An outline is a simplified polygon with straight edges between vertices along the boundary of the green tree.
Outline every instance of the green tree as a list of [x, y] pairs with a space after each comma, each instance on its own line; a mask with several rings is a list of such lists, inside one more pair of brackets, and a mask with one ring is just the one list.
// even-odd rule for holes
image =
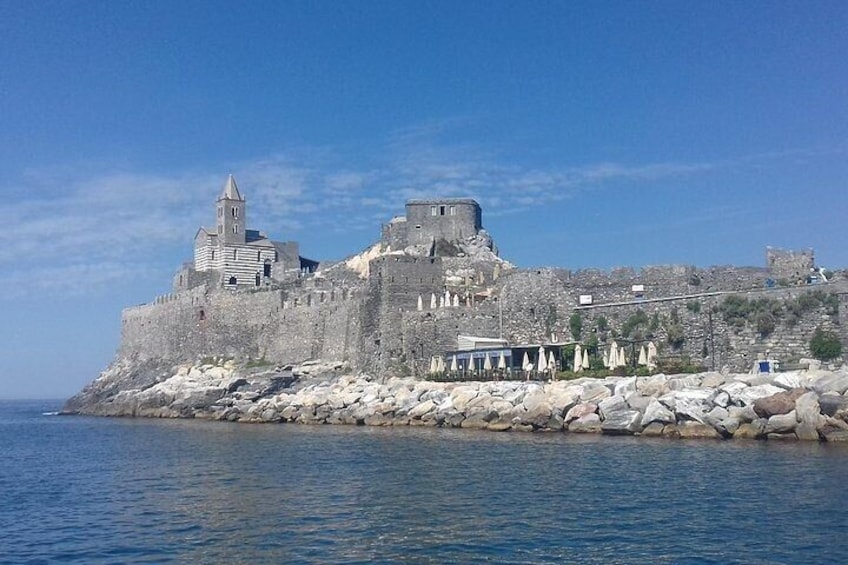
[[842, 343], [838, 336], [834, 332], [822, 330], [821, 326], [815, 330], [810, 342], [810, 351], [815, 358], [824, 361], [828, 361], [840, 357], [842, 353]]
[[579, 341], [582, 333], [583, 322], [582, 317], [579, 313], [575, 312], [570, 316], [569, 321], [569, 328], [573, 339]]

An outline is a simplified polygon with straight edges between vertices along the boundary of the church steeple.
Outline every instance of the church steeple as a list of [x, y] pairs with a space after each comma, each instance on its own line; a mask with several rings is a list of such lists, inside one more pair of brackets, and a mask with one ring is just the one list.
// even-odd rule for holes
[[222, 193], [219, 199], [240, 200], [244, 200], [239, 192], [238, 187], [233, 175], [229, 174], [224, 186]]
[[231, 173], [227, 178], [220, 196], [217, 200], [217, 233], [225, 244], [245, 244], [246, 212], [245, 200], [240, 193], [236, 181]]

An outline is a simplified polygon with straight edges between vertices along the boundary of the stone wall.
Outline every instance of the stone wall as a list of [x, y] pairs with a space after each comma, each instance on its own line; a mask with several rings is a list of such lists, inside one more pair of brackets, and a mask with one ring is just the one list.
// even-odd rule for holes
[[814, 254], [813, 249], [797, 250], [790, 250], [768, 247], [766, 251], [766, 262], [773, 276], [777, 279], [783, 280], [791, 284], [805, 284], [807, 278], [815, 265]]

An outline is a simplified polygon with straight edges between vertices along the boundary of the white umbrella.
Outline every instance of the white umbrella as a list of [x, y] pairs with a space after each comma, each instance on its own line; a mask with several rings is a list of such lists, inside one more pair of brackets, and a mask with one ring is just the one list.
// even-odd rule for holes
[[616, 367], [618, 362], [618, 348], [617, 343], [613, 340], [610, 350], [607, 365], [608, 368], [612, 369]]
[[445, 300], [443, 296], [440, 296], [439, 299], [439, 308], [444, 308], [445, 304]]
[[438, 363], [436, 359], [436, 357], [431, 357], [429, 369], [429, 374], [434, 374], [438, 372]]
[[506, 361], [505, 356], [503, 351], [501, 351], [498, 362], [497, 368], [501, 370], [506, 369]]
[[618, 367], [623, 367], [627, 365], [627, 360], [624, 346], [619, 349]]
[[453, 306], [455, 307], [459, 307], [459, 295], [457, 294], [456, 293], [453, 297]]
[[549, 351], [548, 368], [550, 370], [552, 374], [555, 373], [557, 365], [555, 357], [553, 350]]
[[458, 366], [457, 359], [456, 355], [453, 355], [452, 358], [450, 367], [450, 371], [454, 373], [458, 371]]
[[522, 366], [523, 370], [530, 372], [534, 366], [530, 363], [528, 353], [525, 351], [522, 362]]
[[647, 364], [647, 357], [646, 350], [644, 345], [642, 345], [639, 352], [638, 361], [637, 360], [638, 365], [643, 366]]
[[648, 346], [647, 355], [647, 363], [646, 363], [649, 368], [655, 368], [656, 366], [657, 349], [653, 342], [649, 342]]
[[603, 350], [603, 363], [605, 367], [609, 367], [609, 353], [607, 350]]
[[581, 367], [584, 369], [589, 369], [590, 367], [588, 355], [588, 350], [584, 350], [583, 353], [582, 363]]
[[546, 355], [543, 347], [540, 346], [538, 353], [537, 365], [537, 369], [539, 373], [544, 373], [547, 369]]
[[488, 353], [486, 353], [483, 367], [484, 371], [491, 371], [493, 368], [492, 364], [491, 359]]
[[437, 301], [435, 293], [431, 293], [430, 308], [431, 309], [436, 309], [437, 305]]
[[419, 293], [417, 301], [417, 309], [418, 311], [422, 311], [423, 309], [423, 299], [421, 295]]
[[572, 365], [574, 373], [581, 371], [582, 367], [582, 348], [580, 344], [576, 344], [574, 352], [573, 365]]
[[451, 295], [448, 289], [445, 290], [444, 301], [444, 305], [446, 306], [450, 306], [451, 304]]
[[472, 306], [471, 301], [471, 297], [470, 295], [466, 297], [466, 307], [470, 307], [469, 308]]

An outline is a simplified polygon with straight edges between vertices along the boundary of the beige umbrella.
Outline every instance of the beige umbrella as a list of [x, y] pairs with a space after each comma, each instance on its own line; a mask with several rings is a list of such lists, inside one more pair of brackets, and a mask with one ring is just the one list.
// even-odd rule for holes
[[528, 352], [525, 351], [522, 361], [522, 366], [523, 370], [528, 371], [528, 372], [532, 370], [533, 366], [530, 362], [529, 359]]
[[642, 345], [639, 352], [638, 361], [637, 360], [638, 365], [643, 366], [647, 364], [647, 355], [646, 350], [644, 345]]
[[453, 306], [455, 307], [459, 307], [459, 296], [460, 295], [456, 294], [454, 295], [453, 296]]
[[549, 351], [548, 366], [549, 371], [553, 374], [556, 372], [557, 364], [553, 350]]
[[623, 367], [627, 365], [627, 359], [625, 350], [624, 346], [619, 349], [619, 359], [618, 366]]
[[421, 295], [419, 293], [417, 301], [417, 309], [418, 311], [422, 311], [423, 309], [423, 299]]
[[618, 361], [618, 348], [617, 343], [613, 340], [610, 350], [606, 366], [611, 369], [616, 368]]
[[582, 365], [581, 364], [582, 369], [589, 369], [590, 367], [588, 354], [588, 350], [584, 350], [583, 352]]
[[446, 306], [450, 306], [451, 302], [451, 295], [448, 289], [445, 290], [444, 299], [444, 305]]
[[501, 351], [498, 362], [497, 368], [501, 370], [507, 369], [506, 368], [506, 361], [505, 356], [503, 351]]
[[458, 371], [458, 366], [457, 359], [456, 355], [453, 355], [452, 358], [450, 367], [450, 371], [454, 373]]
[[649, 342], [648, 346], [647, 355], [647, 363], [646, 363], [649, 368], [655, 368], [656, 366], [657, 349], [653, 342]]
[[445, 304], [445, 301], [443, 296], [440, 296], [439, 299], [439, 308], [444, 308]]
[[603, 350], [603, 363], [605, 367], [609, 367], [609, 352], [605, 350]]
[[466, 297], [466, 307], [469, 307], [469, 309], [472, 305], [471, 300], [471, 296], [469, 295], [467, 296]]
[[580, 372], [582, 369], [582, 348], [580, 344], [576, 344], [574, 352], [573, 365], [572, 363], [573, 372]]
[[491, 359], [488, 353], [486, 353], [485, 356], [483, 368], [485, 372], [490, 372], [493, 368], [492, 364]]
[[544, 373], [547, 369], [546, 355], [544, 348], [540, 346], [537, 357], [537, 369], [539, 373]]
[[430, 309], [436, 309], [437, 307], [437, 299], [435, 294], [431, 292]]
[[434, 374], [438, 372], [438, 363], [436, 359], [436, 357], [431, 357], [429, 369], [429, 374]]

